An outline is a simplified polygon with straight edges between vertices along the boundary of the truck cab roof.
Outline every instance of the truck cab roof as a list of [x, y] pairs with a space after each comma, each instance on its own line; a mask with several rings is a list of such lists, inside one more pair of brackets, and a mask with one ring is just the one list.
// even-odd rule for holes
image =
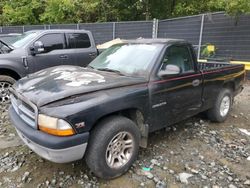
[[64, 32], [69, 33], [75, 32], [73, 33], [91, 32], [90, 31], [81, 29], [82, 30], [70, 29], [51, 29], [47, 30], [47, 29], [45, 30], [31, 30], [27, 32], [31, 32], [44, 33], [52, 33], [56, 32], [61, 33], [66, 33]]

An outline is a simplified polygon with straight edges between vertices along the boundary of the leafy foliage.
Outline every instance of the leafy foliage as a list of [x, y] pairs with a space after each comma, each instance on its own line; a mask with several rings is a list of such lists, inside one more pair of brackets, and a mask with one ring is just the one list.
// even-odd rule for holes
[[11, 0], [3, 2], [2, 3], [2, 13], [1, 17], [2, 22], [6, 24], [6, 25], [25, 24], [36, 24], [40, 22], [39, 17], [39, 15], [43, 13], [44, 8], [43, 1], [37, 0]]
[[236, 17], [242, 14], [250, 13], [250, 0], [171, 0], [97, 0], [0, 0], [0, 24], [5, 25], [32, 24], [60, 23], [91, 22], [138, 20], [147, 20], [155, 18], [164, 19], [179, 16], [184, 16], [216, 11], [225, 11], [229, 14]]
[[250, 12], [250, 1], [248, 0], [214, 0], [210, 2], [210, 7], [212, 2], [213, 6], [214, 5], [218, 6], [220, 9], [224, 10], [229, 14], [236, 17], [242, 14], [246, 14]]
[[43, 13], [40, 17], [41, 22], [46, 23], [64, 23], [73, 22], [74, 20], [74, 16], [75, 10], [74, 1], [72, 0], [47, 0], [45, 4], [45, 9]]

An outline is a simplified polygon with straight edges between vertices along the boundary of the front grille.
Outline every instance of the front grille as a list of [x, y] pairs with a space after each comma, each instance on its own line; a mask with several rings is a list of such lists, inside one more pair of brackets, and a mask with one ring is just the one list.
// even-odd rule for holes
[[37, 120], [36, 122], [37, 116], [37, 111], [35, 105], [25, 100], [23, 97], [12, 94], [11, 97], [11, 104], [13, 107], [15, 111], [24, 122], [33, 128], [37, 129]]

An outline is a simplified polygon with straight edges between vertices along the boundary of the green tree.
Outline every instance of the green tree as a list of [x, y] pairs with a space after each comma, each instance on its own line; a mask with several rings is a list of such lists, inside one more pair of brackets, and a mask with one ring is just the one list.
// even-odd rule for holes
[[144, 4], [146, 4], [142, 1], [134, 0], [122, 0], [118, 1], [116, 0], [113, 0], [106, 2], [106, 20], [109, 21], [118, 21], [137, 20], [142, 20], [146, 19], [144, 13], [143, 8], [144, 10]]
[[41, 22], [46, 23], [67, 23], [74, 22], [75, 12], [74, 0], [46, 0], [45, 9], [45, 10], [40, 16], [40, 18]]
[[153, 18], [164, 19], [181, 16], [185, 16], [217, 11], [223, 11], [237, 18], [242, 14], [246, 14], [250, 12], [250, 0], [171, 0], [0, 0], [0, 24], [9, 25], [32, 24], [55, 23], [65, 23], [88, 22], [126, 21], [133, 20], [152, 20]]
[[44, 7], [43, 5], [43, 1], [39, 0], [8, 0], [3, 3], [2, 12], [2, 23], [6, 24], [7, 25], [11, 25], [30, 24], [37, 24], [41, 21], [39, 21], [39, 16], [43, 11]]
[[172, 12], [172, 17], [182, 16], [199, 14], [209, 12], [219, 11], [223, 11], [223, 9], [216, 5], [215, 7], [214, 4], [210, 1], [212, 0], [200, 0], [198, 3], [197, 0], [183, 0], [181, 1], [176, 1], [175, 7]]
[[176, 17], [177, 16], [184, 16], [198, 14], [209, 12], [220, 11], [224, 11], [230, 15], [236, 17], [242, 14], [246, 14], [250, 13], [250, 1], [248, 0], [200, 0], [198, 3], [197, 0], [172, 0], [175, 1], [175, 7], [172, 13], [172, 16]]
[[76, 0], [74, 1], [75, 11], [75, 21], [78, 22], [95, 22], [99, 21], [100, 16], [98, 10], [100, 6], [100, 0]]
[[248, 0], [211, 0], [209, 4], [210, 7], [216, 7], [214, 6], [221, 8], [219, 9], [225, 11], [230, 15], [236, 17], [243, 14], [249, 14], [250, 12], [250, 1]]
[[3, 7], [5, 3], [6, 2], [2, 1], [0, 3], [0, 24], [3, 25], [3, 14], [2, 16], [3, 11]]

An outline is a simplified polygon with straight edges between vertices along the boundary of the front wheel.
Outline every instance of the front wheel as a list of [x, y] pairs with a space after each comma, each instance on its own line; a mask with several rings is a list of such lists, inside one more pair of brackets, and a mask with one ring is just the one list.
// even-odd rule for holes
[[12, 77], [4, 75], [0, 75], [0, 104], [5, 104], [9, 102], [10, 98], [10, 94], [9, 90], [11, 86], [15, 83], [15, 79], [12, 78]]
[[138, 154], [140, 134], [138, 129], [134, 122], [127, 118], [119, 116], [112, 116], [107, 118], [100, 122], [97, 126], [91, 133], [86, 154], [86, 162], [89, 167], [94, 174], [101, 178], [108, 179], [114, 178], [119, 176], [126, 172], [136, 159]]
[[6, 112], [10, 101], [10, 92], [9, 90], [15, 82], [15, 78], [14, 80], [12, 77], [4, 75], [0, 75], [0, 113]]
[[230, 111], [232, 104], [233, 99], [232, 95], [232, 91], [228, 89], [224, 88], [226, 89], [222, 89], [218, 96], [214, 105], [214, 107], [207, 111], [207, 115], [209, 119], [215, 122], [224, 122], [227, 117]]

